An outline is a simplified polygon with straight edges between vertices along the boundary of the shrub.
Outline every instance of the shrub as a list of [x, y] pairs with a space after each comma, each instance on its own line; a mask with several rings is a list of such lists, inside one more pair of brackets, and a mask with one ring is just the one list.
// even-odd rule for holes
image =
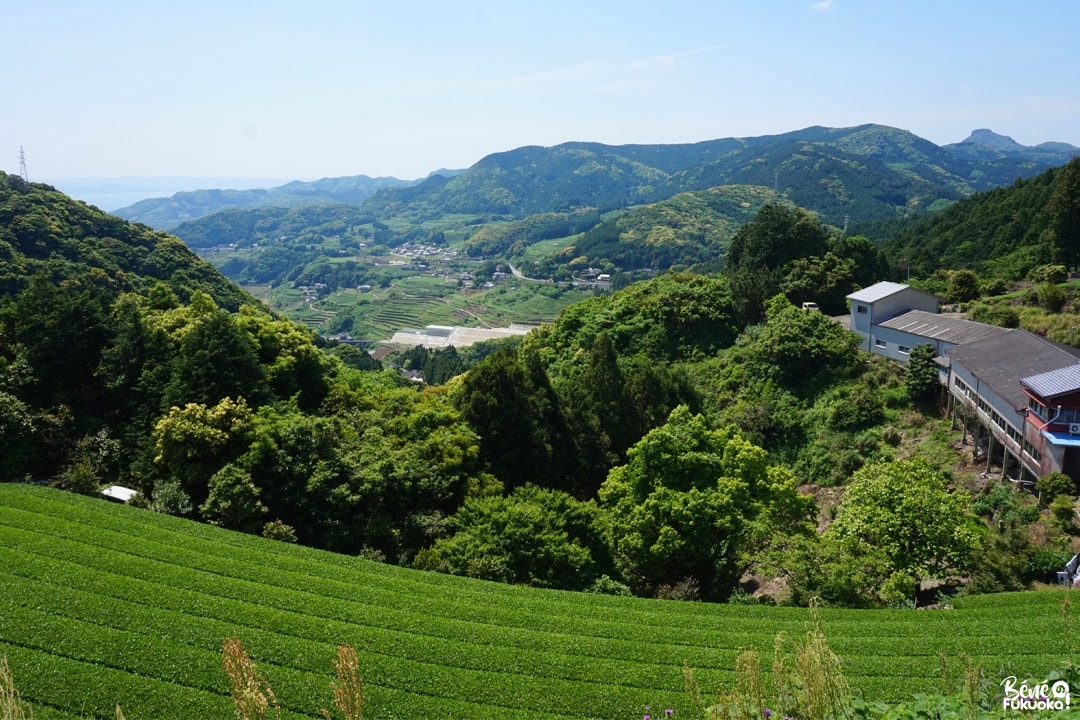
[[728, 604], [739, 605], [754, 605], [761, 604], [757, 597], [738, 586], [727, 599]]
[[884, 410], [881, 397], [874, 388], [859, 383], [854, 385], [842, 386], [830, 392], [823, 408], [827, 425], [831, 430], [850, 431], [860, 430], [880, 424], [884, 418]]
[[1056, 582], [1056, 572], [1062, 571], [1072, 555], [1071, 551], [1050, 549], [1037, 549], [1029, 553], [1024, 573], [1024, 579], [1029, 582]]
[[183, 517], [190, 514], [194, 509], [191, 499], [182, 488], [180, 482], [174, 479], [168, 479], [155, 484], [149, 508], [159, 513]]
[[1059, 472], [1052, 472], [1037, 479], [1035, 487], [1039, 493], [1043, 502], [1048, 504], [1060, 496], [1074, 497], [1076, 494], [1076, 487], [1074, 481], [1069, 476]]
[[1065, 282], [1068, 278], [1068, 274], [1064, 265], [1051, 265], [1038, 266], [1030, 271], [1029, 277], [1033, 282], [1057, 284]]
[[1038, 304], [1049, 313], [1057, 313], [1061, 311], [1065, 304], [1067, 299], [1064, 290], [1057, 285], [1048, 283], [1039, 286], [1037, 290]]
[[926, 343], [920, 343], [911, 350], [905, 373], [905, 384], [908, 396], [913, 402], [930, 396], [934, 390], [939, 387], [938, 368], [934, 361], [936, 354], [934, 346]]
[[657, 587], [655, 596], [657, 599], [672, 600], [697, 601], [700, 600], [700, 583], [696, 578], [688, 577], [672, 585], [663, 584]]
[[988, 281], [981, 286], [981, 292], [983, 296], [988, 296], [990, 297], [1004, 294], [1008, 292], [1008, 285], [1003, 279], [994, 279]]
[[896, 571], [884, 582], [879, 592], [882, 599], [889, 608], [914, 608], [915, 604], [914, 598], [919, 584], [913, 575], [904, 571]]
[[958, 270], [949, 273], [948, 295], [953, 301], [963, 303], [978, 299], [980, 292], [978, 277], [972, 270]]
[[585, 591], [592, 593], [623, 596], [632, 596], [632, 592], [629, 586], [612, 578], [606, 574], [604, 574], [593, 582]]
[[297, 536], [294, 528], [278, 519], [265, 523], [261, 534], [265, 538], [284, 542], [297, 543]]
[[1058, 495], [1049, 504], [1049, 508], [1053, 517], [1056, 521], [1063, 529], [1067, 530], [1071, 529], [1074, 523], [1076, 513], [1073, 498], [1067, 495]]
[[968, 314], [969, 318], [974, 321], [1008, 328], [1018, 328], [1020, 324], [1020, 316], [1016, 309], [1009, 305], [997, 303], [992, 304], [982, 303], [973, 303], [969, 309]]

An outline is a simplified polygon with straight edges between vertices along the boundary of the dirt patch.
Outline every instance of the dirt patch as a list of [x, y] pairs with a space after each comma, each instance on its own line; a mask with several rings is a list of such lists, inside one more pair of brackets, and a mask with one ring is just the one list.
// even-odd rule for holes
[[803, 494], [810, 495], [813, 499], [819, 510], [817, 521], [817, 531], [822, 534], [835, 516], [836, 510], [840, 504], [846, 492], [847, 486], [827, 487], [811, 484], [805, 484], [798, 487], [798, 491]]

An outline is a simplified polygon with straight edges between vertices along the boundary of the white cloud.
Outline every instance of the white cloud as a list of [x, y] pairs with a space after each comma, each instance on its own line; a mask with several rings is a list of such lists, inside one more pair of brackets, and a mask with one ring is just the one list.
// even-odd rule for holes
[[810, 6], [812, 10], [817, 11], [827, 11], [831, 9], [833, 4], [831, 0], [821, 0], [818, 2], [812, 3]]

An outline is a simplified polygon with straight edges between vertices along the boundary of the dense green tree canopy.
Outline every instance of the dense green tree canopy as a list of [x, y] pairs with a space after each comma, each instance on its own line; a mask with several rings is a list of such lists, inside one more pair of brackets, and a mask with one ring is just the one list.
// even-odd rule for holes
[[780, 205], [770, 204], [764, 206], [753, 220], [740, 228], [733, 239], [728, 254], [728, 263], [732, 271], [750, 267], [761, 267], [776, 270], [799, 258], [824, 255], [828, 248], [828, 237], [819, 223], [802, 209], [790, 209]]
[[604, 533], [604, 517], [593, 501], [580, 502], [563, 492], [528, 484], [517, 488], [508, 496], [474, 498], [466, 501], [451, 521], [456, 531], [452, 537], [437, 541], [432, 551], [418, 555], [418, 566], [471, 576], [537, 586], [582, 590], [589, 587], [602, 575], [614, 573], [610, 552]]
[[702, 415], [692, 415], [686, 406], [677, 407], [664, 425], [653, 430], [629, 450], [627, 464], [613, 469], [600, 490], [601, 503], [610, 511], [612, 540], [617, 564], [635, 592], [649, 594], [662, 584], [675, 584], [690, 576], [699, 582], [704, 597], [718, 597], [730, 592], [741, 568], [738, 560], [760, 539], [754, 528], [758, 521], [776, 522], [775, 529], [804, 522], [814, 503], [798, 494], [793, 474], [767, 464], [766, 452], [744, 440], [734, 428], [713, 430]]
[[877, 281], [884, 267], [880, 254], [862, 237], [832, 239], [819, 221], [802, 209], [771, 204], [764, 206], [755, 218], [737, 231], [729, 249], [726, 273], [730, 279], [733, 302], [737, 315], [744, 324], [753, 324], [762, 320], [767, 300], [781, 291], [794, 303], [815, 302], [827, 313], [835, 315], [844, 313], [847, 295], [858, 286]]
[[724, 278], [686, 273], [667, 273], [649, 281], [634, 283], [621, 292], [600, 296], [573, 306], [564, 311], [548, 331], [537, 333], [527, 340], [542, 346], [542, 357], [559, 372], [562, 364], [572, 359], [581, 348], [592, 348], [596, 335], [605, 330], [619, 355], [643, 354], [654, 361], [668, 361], [710, 355], [732, 344], [738, 333], [738, 325], [734, 316], [728, 284]]
[[950, 488], [945, 475], [923, 459], [870, 464], [856, 473], [827, 535], [853, 555], [880, 553], [883, 563], [878, 569], [883, 580], [897, 571], [918, 579], [966, 570], [970, 565], [977, 540], [966, 498]]
[[[107, 482], [136, 486], [148, 507], [250, 532], [266, 532], [324, 548], [428, 568], [550, 587], [629, 586], [646, 596], [692, 579], [708, 599], [724, 598], [747, 572], [769, 565], [789, 575], [796, 603], [815, 593], [833, 602], [872, 605], [908, 598], [920, 578], [963, 571], [971, 565], [973, 531], [956, 495], [918, 481], [941, 477], [930, 466], [888, 462], [904, 452], [896, 422], [912, 411], [899, 366], [859, 354], [856, 338], [824, 313], [803, 311], [791, 301], [814, 300], [830, 313], [852, 286], [871, 281], [883, 264], [865, 238], [832, 236], [809, 213], [769, 206], [740, 238], [728, 276], [667, 273], [582, 303], [521, 340], [467, 350], [403, 352], [399, 357], [443, 388], [417, 386], [350, 347], [324, 352], [309, 331], [215, 285], [218, 280], [171, 238], [119, 223], [46, 188], [6, 180], [0, 192], [0, 424], [0, 475], [5, 480], [29, 476], [90, 494]], [[797, 491], [796, 481], [843, 485], [856, 478], [830, 532], [814, 539], [811, 500]], [[919, 351], [913, 353], [906, 385], [914, 389]]]
[[1080, 203], [1080, 159], [1074, 159], [1065, 166], [1048, 170], [1032, 178], [1016, 180], [1012, 185], [983, 192], [955, 203], [941, 212], [903, 228], [884, 247], [895, 265], [908, 269], [912, 276], [928, 277], [936, 270], [973, 269], [981, 275], [1013, 280], [1024, 279], [1033, 269], [1053, 263], [1076, 265], [1077, 260], [1076, 247], [1076, 208]]

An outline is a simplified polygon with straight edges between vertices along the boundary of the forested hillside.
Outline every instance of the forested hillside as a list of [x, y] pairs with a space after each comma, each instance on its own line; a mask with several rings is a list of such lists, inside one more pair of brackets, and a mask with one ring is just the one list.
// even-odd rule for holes
[[1013, 156], [974, 157], [952, 153], [903, 130], [875, 125], [848, 128], [811, 128], [773, 136], [718, 140], [690, 145], [658, 146], [608, 146], [592, 143], [568, 143], [549, 148], [527, 147], [488, 156], [452, 180], [429, 181], [413, 188], [380, 190], [364, 206], [383, 219], [394, 216], [423, 220], [458, 212], [512, 218], [582, 206], [603, 210], [662, 200], [677, 193], [733, 184], [760, 185], [786, 193], [793, 203], [816, 212], [829, 223], [840, 226], [848, 219], [859, 222], [922, 213], [967, 195], [1041, 172], [1051, 163]]
[[[442, 386], [422, 388], [391, 371], [368, 370], [353, 347], [320, 348], [305, 328], [265, 312], [169, 237], [104, 215], [48, 188], [5, 175], [2, 193], [4, 294], [0, 297], [0, 472], [4, 480], [30, 479], [89, 494], [110, 483], [139, 489], [138, 505], [226, 527], [414, 567], [537, 586], [666, 597], [726, 599], [769, 580], [771, 601], [868, 606], [914, 603], [922, 581], [954, 582], [962, 577], [981, 590], [1024, 587], [1061, 561], [1065, 526], [1052, 525], [1028, 497], [1006, 492], [979, 506], [947, 473], [955, 459], [919, 386], [886, 360], [867, 361], [850, 333], [823, 313], [803, 311], [792, 303], [813, 296], [826, 308], [881, 272], [881, 259], [865, 239], [837, 235], [803, 210], [768, 204], [734, 234], [725, 274], [667, 273], [579, 304], [516, 344], [505, 345]], [[851, 484], [826, 531], [810, 489]], [[929, 540], [917, 548], [868, 540], [858, 529], [868, 522]], [[879, 499], [909, 495], [899, 508]]]
[[722, 268], [729, 245], [737, 230], [752, 219], [766, 203], [783, 202], [777, 194], [762, 186], [721, 186], [707, 190], [681, 193], [661, 202], [638, 207], [596, 224], [568, 241], [568, 246], [528, 267], [531, 276], [567, 279], [576, 271], [593, 266], [627, 272], [640, 270], [661, 271], [702, 265], [714, 269]]
[[969, 198], [932, 217], [905, 227], [885, 245], [886, 252], [897, 264], [910, 269], [912, 275], [927, 277], [939, 269], [949, 270], [970, 269], [986, 276], [1008, 280], [1022, 280], [1035, 268], [1049, 264], [1061, 264], [1070, 269], [1080, 268], [1080, 159], [1074, 159], [1066, 165], [1049, 170], [1035, 177], [1016, 180], [1011, 186], [994, 189]]
[[46, 185], [28, 185], [19, 176], [0, 173], [0, 298], [8, 299], [27, 289], [34, 277], [41, 278], [51, 285], [63, 285], [65, 281], [84, 280], [88, 292], [93, 288], [108, 293], [135, 291], [147, 293], [155, 283], [161, 283], [186, 302], [196, 290], [206, 292], [221, 306], [234, 311], [241, 305], [255, 302], [210, 266], [199, 260], [178, 238], [140, 226], [136, 226], [76, 201]]
[[[408, 387], [394, 374], [363, 373], [316, 347], [313, 335], [297, 324], [271, 316], [173, 238], [103, 214], [47, 188], [5, 174], [2, 188], [4, 293], [0, 298], [0, 466], [4, 480], [30, 477], [92, 494], [102, 482], [138, 487], [152, 508], [178, 514], [191, 514], [228, 527], [260, 531], [267, 522], [285, 525], [305, 543], [355, 552], [367, 544], [392, 552], [397, 545], [422, 546], [424, 513], [449, 513], [471, 489], [479, 493], [495, 482], [482, 470], [474, 435], [443, 397]], [[393, 494], [376, 489], [388, 483], [397, 487]], [[417, 536], [409, 540], [404, 524]]]

